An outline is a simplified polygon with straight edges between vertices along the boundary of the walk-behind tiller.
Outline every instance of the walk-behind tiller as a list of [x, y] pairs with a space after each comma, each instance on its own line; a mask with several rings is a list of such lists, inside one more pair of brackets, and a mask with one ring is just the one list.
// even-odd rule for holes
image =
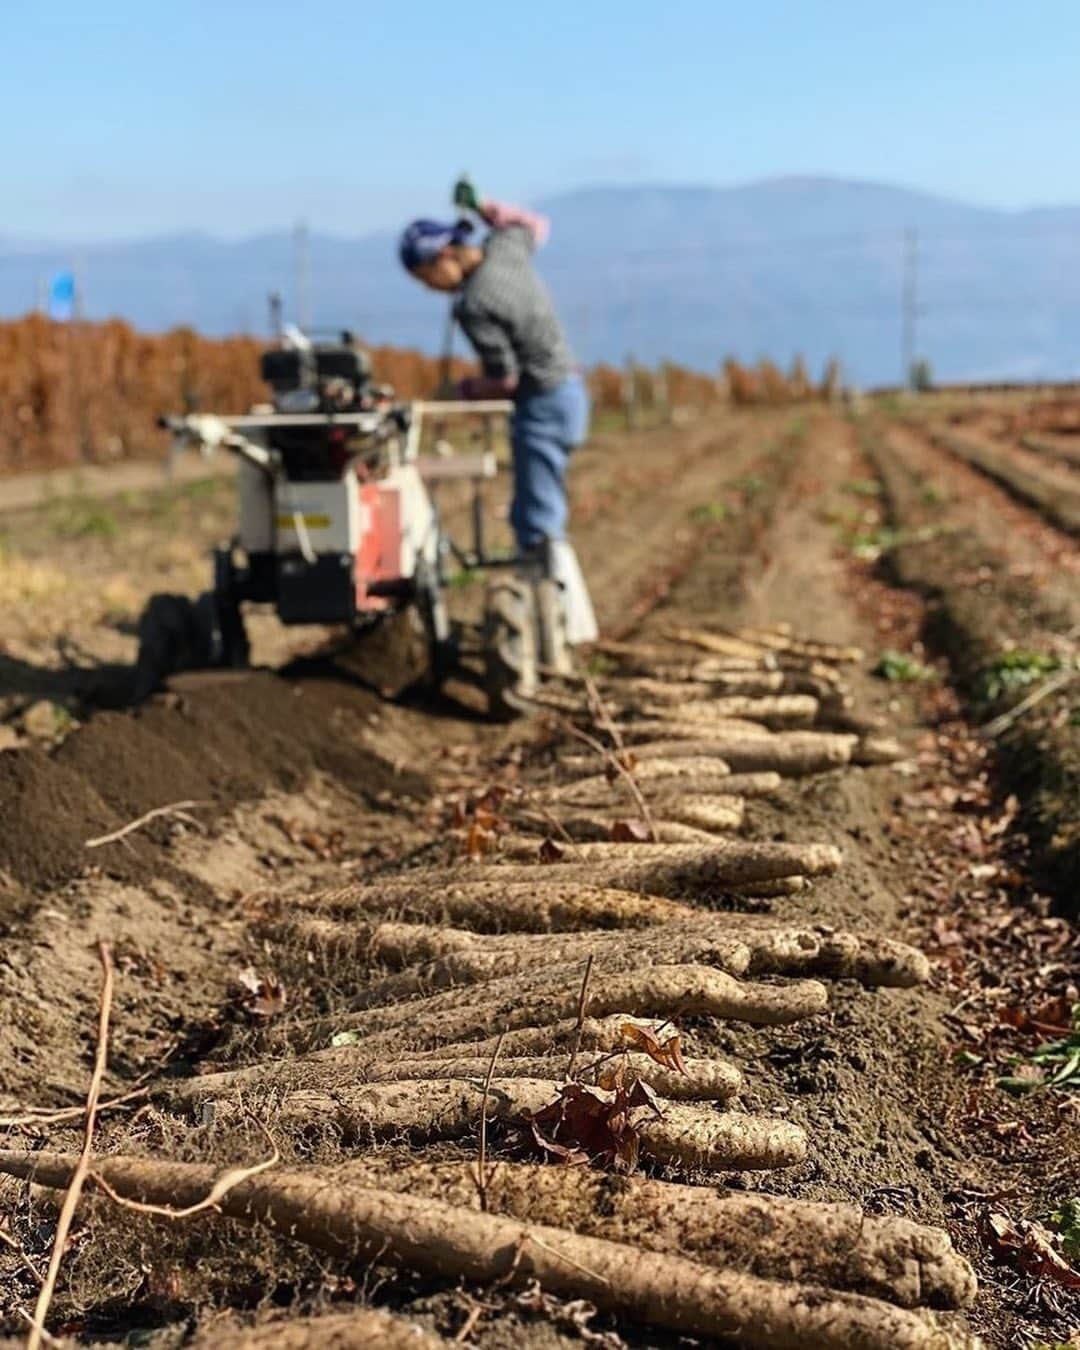
[[[357, 631], [393, 613], [411, 612], [427, 643], [427, 682], [437, 688], [457, 662], [457, 644], [444, 597], [449, 562], [468, 570], [499, 569], [487, 584], [482, 629], [485, 682], [492, 715], [505, 719], [521, 711], [544, 669], [566, 670], [570, 659], [566, 630], [567, 567], [571, 592], [581, 580], [570, 546], [556, 542], [531, 557], [491, 556], [485, 548], [483, 482], [495, 476], [494, 432], [513, 410], [510, 402], [395, 402], [391, 391], [373, 384], [368, 357], [347, 332], [332, 341], [313, 340], [291, 328], [278, 346], [262, 354], [262, 376], [273, 392], [273, 403], [240, 417], [197, 413], [161, 419], [174, 436], [175, 449], [226, 450], [238, 458], [239, 529], [232, 542], [214, 551], [213, 587], [193, 601], [181, 595], [154, 595], [140, 620], [136, 695], [143, 698], [179, 669], [246, 666], [250, 652], [241, 609], [245, 602], [272, 604], [283, 624], [341, 625]], [[472, 482], [471, 543], [463, 549], [442, 526], [434, 495], [438, 483], [448, 480]], [[420, 455], [424, 418], [478, 424], [483, 443], [479, 453], [457, 454], [440, 438], [434, 455]]]

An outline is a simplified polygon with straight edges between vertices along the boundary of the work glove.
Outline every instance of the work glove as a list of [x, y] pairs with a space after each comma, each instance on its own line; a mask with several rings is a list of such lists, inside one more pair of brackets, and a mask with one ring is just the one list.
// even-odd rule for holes
[[453, 195], [453, 203], [458, 209], [479, 213], [481, 209], [481, 199], [469, 177], [464, 174], [454, 186]]

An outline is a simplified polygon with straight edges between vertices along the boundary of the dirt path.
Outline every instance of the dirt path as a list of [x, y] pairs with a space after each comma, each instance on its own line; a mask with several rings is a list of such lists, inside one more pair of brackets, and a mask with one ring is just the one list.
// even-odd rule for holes
[[[686, 664], [705, 654], [670, 639], [671, 626], [790, 624], [800, 634], [865, 648], [868, 659], [845, 673], [860, 711], [887, 719], [906, 749], [900, 767], [868, 765], [786, 780], [766, 797], [749, 797], [734, 839], [760, 860], [794, 845], [840, 844], [843, 868], [786, 897], [757, 899], [734, 888], [682, 891], [737, 932], [778, 933], [817, 924], [864, 941], [917, 939], [935, 956], [932, 982], [825, 977], [829, 1008], [784, 1028], [696, 1015], [677, 1018], [689, 1059], [737, 1064], [745, 1078], [737, 1110], [806, 1132], [807, 1160], [753, 1174], [645, 1164], [656, 1179], [720, 1180], [737, 1193], [855, 1203], [871, 1222], [905, 1219], [947, 1230], [983, 1280], [970, 1320], [993, 1347], [1066, 1334], [1078, 1314], [1074, 1297], [995, 1260], [982, 1224], [993, 1197], [1017, 1219], [1045, 1215], [1080, 1183], [1063, 1159], [1076, 1140], [1075, 1120], [1049, 1103], [1015, 1102], [995, 1087], [991, 1050], [978, 1079], [953, 1058], [957, 1042], [984, 1049], [957, 1014], [967, 1000], [991, 1023], [999, 1010], [975, 921], [980, 907], [1023, 915], [1017, 929], [1036, 932], [1022, 852], [1008, 853], [1007, 820], [979, 753], [947, 690], [883, 684], [866, 673], [886, 645], [922, 654], [923, 601], [888, 584], [843, 544], [854, 502], [864, 515], [868, 460], [849, 422], [820, 411], [735, 416], [714, 426], [595, 447], [577, 465], [578, 541], [609, 631], [627, 632]], [[435, 978], [431, 953], [390, 962], [371, 945], [334, 946], [324, 931], [294, 926], [315, 893], [364, 881], [404, 898], [387, 916], [410, 925], [431, 901], [406, 900], [393, 878], [459, 859], [470, 828], [477, 848], [535, 830], [523, 856], [534, 858], [547, 826], [525, 808], [564, 780], [585, 750], [556, 719], [495, 731], [470, 714], [467, 699], [426, 710], [387, 704], [325, 662], [275, 675], [184, 683], [139, 714], [97, 715], [50, 756], [37, 748], [0, 755], [0, 888], [7, 939], [1, 972], [3, 1107], [77, 1104], [84, 1087], [96, 993], [95, 936], [112, 938], [121, 972], [108, 1089], [123, 1093], [145, 1077], [264, 1063], [318, 1028], [369, 1027], [376, 1060], [400, 1055], [389, 988], [415, 969], [422, 984]], [[249, 1311], [255, 1287], [295, 1313], [351, 1305], [366, 1267], [319, 1258], [284, 1237], [227, 1224], [157, 1225], [94, 1202], [61, 1299], [62, 1314], [107, 1339], [132, 1330], [163, 1350], [223, 1307]], [[675, 1345], [674, 1333], [616, 1312], [596, 1320], [555, 1296], [432, 1278], [379, 1271], [377, 1300], [450, 1336], [472, 1319], [471, 1344], [542, 1349], [581, 1344], [581, 1327], [640, 1346]], [[105, 1118], [102, 1149], [225, 1166], [265, 1150], [259, 1134], [209, 1114], [186, 1120], [161, 1098]], [[260, 1098], [293, 1167], [339, 1164], [357, 1151], [341, 1131], [287, 1126], [278, 1098]], [[84, 843], [163, 801], [207, 801], [87, 857]], [[23, 1183], [3, 1181], [0, 1198], [35, 1258], [49, 1223], [29, 1227]], [[883, 1322], [864, 1345], [968, 1345], [959, 1314], [947, 1312], [936, 1340], [903, 1340]], [[17, 1259], [0, 1257], [9, 1317], [30, 1295]], [[946, 476], [964, 510], [990, 510], [963, 491], [963, 466], [926, 459], [925, 471]], [[465, 926], [453, 882], [441, 881], [438, 931]], [[75, 1140], [64, 1129], [25, 1126], [13, 1138], [63, 1149]], [[473, 1161], [476, 1138], [430, 1144], [424, 1157]], [[675, 930], [634, 960], [642, 973], [675, 957]], [[522, 966], [505, 1003], [512, 1014], [541, 988]], [[468, 987], [477, 942], [459, 942], [451, 979]], [[1017, 536], [1031, 566], [1046, 564], [1050, 544], [1035, 533]], [[416, 1145], [370, 1158], [380, 1169], [411, 1166]], [[580, 964], [544, 998], [579, 998]], [[1041, 991], [1067, 998], [1070, 956]], [[791, 969], [762, 977], [773, 997], [790, 987]], [[329, 1079], [325, 1111], [340, 1112], [345, 1084]], [[951, 932], [969, 934], [971, 962], [958, 960]], [[1033, 945], [1000, 959], [1038, 966]], [[814, 1332], [793, 1343], [838, 1345]], [[604, 662], [606, 698], [620, 688]], [[1019, 1133], [995, 1134], [1005, 1120], [1019, 1119]]]

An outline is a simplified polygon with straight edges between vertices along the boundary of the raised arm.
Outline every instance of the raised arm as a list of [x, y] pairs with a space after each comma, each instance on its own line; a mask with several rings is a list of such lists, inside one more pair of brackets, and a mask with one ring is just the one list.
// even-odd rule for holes
[[479, 205], [479, 214], [484, 221], [495, 230], [519, 226], [528, 229], [532, 235], [536, 247], [542, 247], [546, 242], [550, 233], [550, 221], [540, 214], [521, 207], [483, 199]]

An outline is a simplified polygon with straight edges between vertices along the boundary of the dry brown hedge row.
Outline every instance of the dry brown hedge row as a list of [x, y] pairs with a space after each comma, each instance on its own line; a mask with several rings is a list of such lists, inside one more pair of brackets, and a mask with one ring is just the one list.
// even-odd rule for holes
[[[254, 337], [205, 338], [184, 327], [157, 335], [139, 333], [122, 320], [64, 326], [33, 315], [0, 325], [0, 472], [18, 472], [84, 462], [99, 463], [163, 451], [166, 441], [154, 424], [161, 413], [201, 409], [240, 413], [267, 396], [259, 375], [259, 354], [264, 344]], [[414, 352], [379, 347], [373, 350], [377, 379], [393, 384], [405, 397], [429, 393], [438, 381], [438, 362]], [[459, 374], [468, 368], [459, 362]]]
[[[154, 423], [162, 412], [198, 409], [242, 412], [267, 395], [257, 373], [261, 341], [253, 337], [205, 338], [184, 327], [162, 334], [141, 334], [121, 320], [73, 325], [56, 324], [37, 314], [0, 324], [0, 475], [82, 463], [98, 463], [162, 452], [166, 442]], [[728, 361], [725, 382], [666, 362], [658, 372], [640, 368], [634, 372], [634, 395], [640, 406], [700, 406], [728, 396], [735, 402], [787, 403], [826, 392], [811, 385], [799, 363], [787, 378], [765, 361], [753, 372]], [[371, 350], [377, 379], [391, 385], [403, 398], [430, 395], [440, 381], [440, 362], [415, 351], [376, 345]], [[624, 371], [600, 364], [589, 375], [594, 404], [605, 411], [620, 408], [627, 392]], [[467, 362], [456, 361], [456, 378], [472, 369]]]
[[840, 395], [841, 374], [838, 363], [832, 359], [826, 366], [820, 384], [815, 385], [809, 377], [802, 356], [797, 356], [786, 376], [771, 360], [763, 359], [754, 367], [748, 367], [732, 359], [725, 361], [723, 369], [727, 396], [732, 403], [739, 405], [763, 404], [773, 406], [819, 399], [829, 402]]

